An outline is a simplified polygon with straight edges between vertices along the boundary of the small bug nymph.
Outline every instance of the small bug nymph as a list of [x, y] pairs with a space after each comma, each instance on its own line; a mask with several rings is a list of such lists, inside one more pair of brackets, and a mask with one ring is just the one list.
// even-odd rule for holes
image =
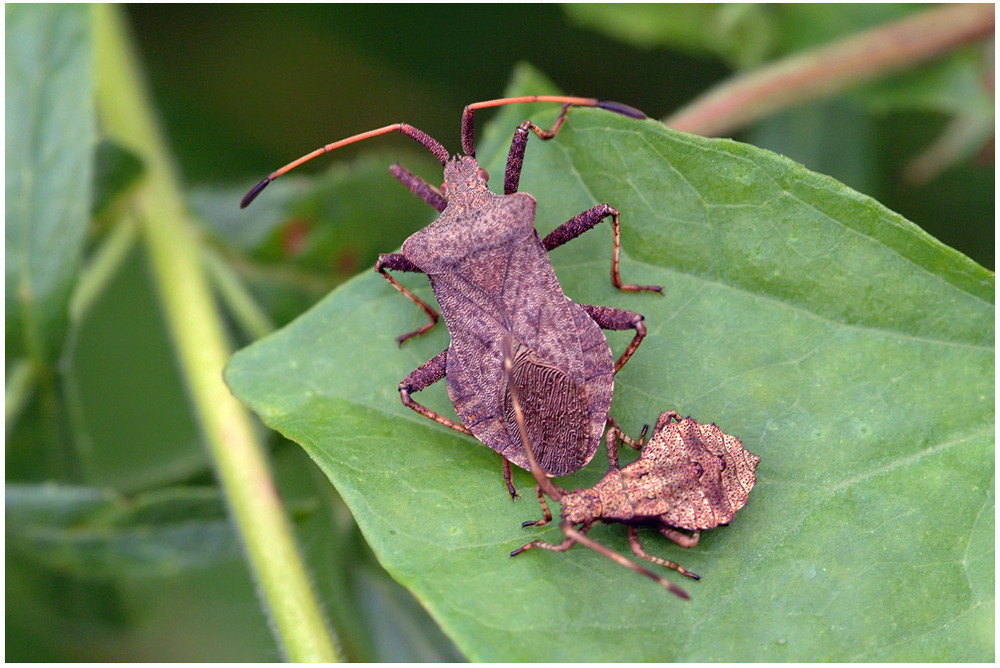
[[[642, 447], [640, 459], [623, 468], [619, 468], [617, 452], [619, 433], [616, 427], [609, 428], [607, 437], [610, 471], [592, 488], [567, 491], [555, 485], [535, 463], [530, 438], [523, 426], [518, 393], [514, 392], [515, 412], [533, 475], [538, 483], [537, 494], [544, 516], [544, 520], [525, 522], [523, 526], [543, 526], [553, 519], [542, 492], [561, 504], [561, 529], [567, 539], [557, 545], [535, 540], [512, 552], [513, 557], [535, 547], [562, 553], [578, 542], [628, 568], [654, 580], [681, 598], [690, 598], [684, 590], [584, 535], [596, 521], [629, 525], [628, 540], [633, 553], [640, 558], [665, 566], [694, 579], [700, 578], [676, 563], [647, 554], [639, 542], [638, 525], [651, 525], [682, 547], [692, 547], [698, 544], [700, 531], [728, 523], [745, 503], [755, 482], [755, 471], [760, 459], [743, 448], [741, 442], [713, 425], [702, 425], [690, 418], [681, 419], [674, 411], [662, 412], [649, 442]], [[505, 345], [505, 369], [510, 373], [518, 344], [510, 338]]]

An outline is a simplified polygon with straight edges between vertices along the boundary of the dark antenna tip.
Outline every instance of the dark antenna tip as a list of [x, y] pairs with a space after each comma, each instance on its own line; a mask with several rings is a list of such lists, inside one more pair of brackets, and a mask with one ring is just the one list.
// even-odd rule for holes
[[270, 177], [267, 177], [251, 188], [241, 201], [240, 206], [241, 209], [246, 208], [260, 193], [271, 181]]
[[596, 105], [599, 108], [618, 113], [631, 118], [642, 120], [649, 118], [643, 112], [633, 107], [620, 103], [612, 101], [598, 101]]

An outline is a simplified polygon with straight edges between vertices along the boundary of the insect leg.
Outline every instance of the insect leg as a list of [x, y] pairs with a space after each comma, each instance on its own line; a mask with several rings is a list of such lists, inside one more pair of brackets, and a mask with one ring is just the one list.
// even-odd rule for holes
[[615, 374], [626, 364], [637, 348], [646, 334], [646, 329], [643, 315], [628, 310], [609, 307], [579, 304], [596, 323], [600, 327], [607, 330], [618, 331], [635, 328], [636, 334], [615, 365]]
[[436, 325], [439, 315], [437, 311], [388, 274], [387, 270], [417, 272], [423, 273], [401, 253], [391, 253], [387, 254], [380, 254], [374, 269], [379, 273], [396, 289], [422, 309], [430, 319], [430, 322], [413, 331], [396, 338], [400, 345], [410, 338], [424, 334]]
[[567, 537], [564, 541], [557, 545], [538, 540], [534, 540], [511, 552], [510, 556], [514, 557], [532, 548], [540, 548], [555, 552], [564, 552], [571, 548], [577, 541], [573, 538]]
[[548, 252], [579, 236], [594, 227], [606, 217], [611, 216], [613, 229], [613, 251], [611, 275], [613, 284], [620, 290], [633, 292], [648, 291], [662, 292], [662, 286], [643, 286], [632, 284], [622, 284], [619, 272], [620, 240], [620, 230], [619, 211], [605, 203], [595, 206], [573, 217], [548, 234], [541, 242]]
[[398, 386], [402, 403], [413, 410], [438, 423], [462, 433], [472, 435], [471, 431], [463, 425], [441, 415], [429, 409], [415, 401], [410, 396], [412, 392], [420, 391], [445, 378], [446, 372], [447, 348], [409, 374]]
[[[587, 524], [583, 525], [579, 531], [573, 528], [572, 524], [568, 522], [562, 522], [561, 527], [567, 538], [557, 545], [538, 540], [533, 541], [512, 552], [510, 556], [513, 557], [529, 549], [536, 548], [540, 548], [555, 552], [564, 552], [571, 548], [579, 539], [571, 536], [567, 532], [567, 526], [578, 536], [582, 536], [590, 529], [591, 525]], [[584, 539], [589, 541], [591, 539]]]
[[621, 434], [616, 423], [609, 416], [608, 421], [608, 430], [606, 436], [606, 442], [609, 461], [609, 470], [620, 470], [620, 466], [618, 454], [618, 441]]
[[572, 104], [565, 104], [558, 118], [549, 130], [544, 130], [530, 121], [526, 120], [516, 129], [509, 152], [505, 172], [504, 193], [509, 195], [517, 192], [528, 138], [528, 131], [534, 132], [541, 140], [549, 140], [555, 136], [565, 121], [567, 112]]
[[657, 528], [661, 534], [673, 541], [682, 547], [689, 548], [696, 546], [700, 538], [700, 530], [696, 530], [690, 535], [669, 527], [662, 525]]
[[520, 497], [515, 488], [512, 481], [512, 475], [510, 462], [507, 458], [502, 458], [503, 462], [503, 474], [506, 486], [511, 497], [512, 502]]
[[578, 531], [569, 522], [563, 522], [561, 527], [568, 540], [572, 539], [625, 567], [657, 582], [682, 599], [690, 600], [690, 596], [682, 589], [669, 581], [636, 564], [618, 553], [584, 535], [582, 531]]
[[612, 440], [612, 432], [614, 432], [615, 439], [619, 439], [634, 449], [641, 450], [644, 444], [649, 425], [644, 425], [639, 438], [636, 440], [628, 436], [617, 424], [612, 417], [608, 416], [608, 423], [609, 428], [607, 441], [609, 456], [609, 461], [613, 469], [619, 469], [617, 453], [617, 440]]
[[663, 429], [673, 420], [679, 423], [683, 420], [676, 411], [670, 410], [668, 411], [664, 411], [659, 417], [655, 425], [654, 434], [657, 433]]
[[674, 562], [650, 555], [643, 549], [639, 540], [637, 527], [630, 524], [628, 534], [628, 541], [633, 552], [636, 556], [649, 561], [675, 570], [684, 575], [696, 580], [701, 579], [698, 575], [688, 571], [678, 564]]
[[391, 174], [412, 192], [440, 212], [446, 208], [447, 200], [439, 190], [397, 163], [390, 166], [389, 170]]
[[540, 486], [536, 486], [536, 493], [541, 507], [543, 511], [544, 519], [542, 520], [528, 521], [522, 523], [522, 528], [533, 526], [539, 527], [548, 524], [552, 519], [552, 515], [543, 495], [543, 491]]

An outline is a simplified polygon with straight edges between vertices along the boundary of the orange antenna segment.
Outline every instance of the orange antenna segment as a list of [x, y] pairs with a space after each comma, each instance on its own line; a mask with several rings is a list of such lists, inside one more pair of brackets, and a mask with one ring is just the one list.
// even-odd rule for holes
[[397, 123], [362, 133], [328, 144], [309, 153], [273, 172], [249, 190], [241, 202], [241, 208], [248, 206], [270, 182], [302, 164], [314, 158], [347, 145], [384, 134], [397, 131], [418, 142], [426, 148], [445, 166], [450, 156], [442, 144], [422, 131], [405, 123]]
[[561, 103], [567, 107], [572, 106], [583, 106], [600, 108], [640, 120], [648, 117], [637, 109], [620, 103], [589, 98], [565, 96], [532, 95], [516, 97], [495, 99], [471, 104], [464, 108], [462, 120], [462, 144], [464, 153], [469, 156], [475, 156], [473, 137], [473, 116], [474, 110], [515, 104], [541, 102]]

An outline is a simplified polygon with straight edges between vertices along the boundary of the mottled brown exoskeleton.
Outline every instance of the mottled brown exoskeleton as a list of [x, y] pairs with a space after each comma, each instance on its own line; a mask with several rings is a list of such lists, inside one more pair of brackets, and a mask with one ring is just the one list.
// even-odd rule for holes
[[[471, 434], [502, 455], [507, 488], [515, 496], [508, 463], [529, 467], [510, 405], [510, 395], [504, 378], [500, 342], [505, 335], [513, 335], [521, 344], [512, 381], [520, 392], [526, 424], [541, 470], [552, 476], [567, 475], [585, 466], [597, 450], [609, 416], [615, 373], [629, 360], [646, 333], [643, 317], [633, 311], [574, 303], [561, 291], [547, 253], [610, 217], [613, 228], [611, 276], [614, 286], [627, 291], [661, 291], [661, 287], [623, 284], [619, 274], [619, 211], [602, 203], [574, 216], [541, 240], [534, 226], [536, 199], [517, 190], [529, 131], [546, 140], [556, 135], [572, 105], [596, 107], [642, 120], [642, 112], [617, 103], [562, 96], [532, 96], [475, 103], [464, 109], [461, 132], [464, 155], [451, 157], [439, 142], [414, 127], [401, 122], [329, 144], [278, 170], [251, 189], [241, 204], [247, 206], [269, 182], [310, 158], [357, 141], [398, 130], [431, 151], [444, 167], [444, 185], [438, 190], [397, 164], [389, 170], [403, 184], [442, 214], [437, 220], [405, 241], [400, 253], [381, 254], [374, 269], [427, 314], [431, 322], [398, 338], [400, 343], [429, 330], [438, 320], [438, 312], [393, 278], [387, 271], [421, 272], [427, 275], [451, 337], [450, 346], [411, 373], [398, 385], [402, 403], [421, 414], [460, 433]], [[564, 110], [548, 131], [526, 120], [515, 132], [506, 166], [503, 195], [496, 195], [487, 188], [488, 175], [476, 162], [473, 141], [473, 112], [478, 109], [515, 103], [562, 102]], [[456, 422], [416, 402], [411, 395], [447, 378], [447, 389], [460, 422]], [[635, 330], [634, 339], [616, 362], [601, 330]]]
[[[680, 597], [690, 598], [684, 590], [587, 537], [586, 533], [596, 521], [628, 524], [628, 542], [635, 556], [673, 569], [694, 579], [700, 578], [675, 563], [647, 554], [639, 542], [638, 526], [649, 525], [684, 548], [697, 545], [701, 531], [729, 523], [737, 511], [744, 506], [755, 481], [755, 471], [760, 459], [743, 448], [739, 439], [724, 433], [714, 425], [702, 425], [689, 417], [682, 420], [674, 410], [660, 414], [652, 438], [642, 448], [639, 460], [619, 469], [617, 452], [619, 432], [613, 425], [606, 436], [611, 470], [594, 487], [569, 492], [555, 485], [533, 461], [533, 447], [530, 434], [520, 431], [532, 471], [538, 483], [537, 492], [544, 520], [527, 522], [522, 526], [543, 526], [553, 519], [542, 492], [561, 504], [561, 528], [567, 539], [557, 545], [535, 540], [512, 552], [512, 557], [534, 547], [562, 553], [579, 542], [635, 571], [653, 579]], [[504, 365], [512, 371], [516, 369], [518, 343], [510, 338]], [[514, 392], [515, 419], [520, 421], [518, 395]]]

